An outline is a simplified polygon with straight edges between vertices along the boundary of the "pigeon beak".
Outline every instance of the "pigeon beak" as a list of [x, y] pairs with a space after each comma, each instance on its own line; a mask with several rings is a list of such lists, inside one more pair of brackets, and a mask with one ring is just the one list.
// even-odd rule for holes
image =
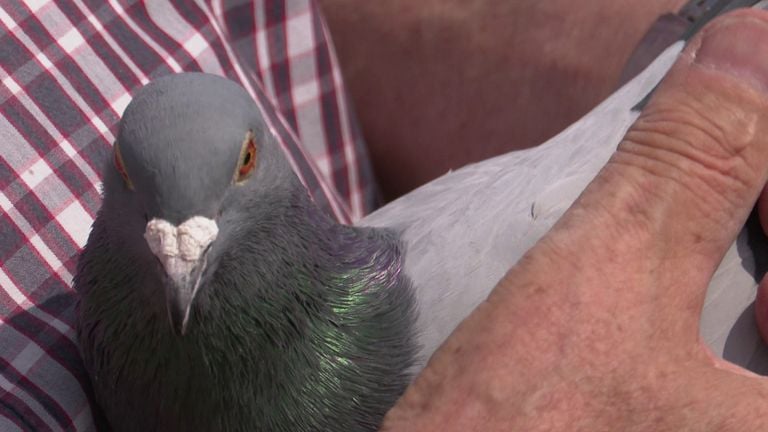
[[201, 216], [196, 216], [189, 219], [177, 227], [169, 222], [162, 219], [153, 219], [148, 222], [144, 236], [151, 250], [156, 256], [164, 268], [166, 275], [165, 292], [168, 316], [172, 327], [176, 334], [182, 336], [186, 334], [192, 305], [199, 288], [206, 265], [207, 253], [218, 233], [218, 228], [215, 221]]
[[206, 263], [204, 256], [202, 260], [189, 274], [168, 275], [168, 282], [166, 285], [166, 301], [168, 314], [172, 328], [177, 335], [184, 336], [187, 331], [191, 306], [199, 288], [201, 277], [204, 271]]

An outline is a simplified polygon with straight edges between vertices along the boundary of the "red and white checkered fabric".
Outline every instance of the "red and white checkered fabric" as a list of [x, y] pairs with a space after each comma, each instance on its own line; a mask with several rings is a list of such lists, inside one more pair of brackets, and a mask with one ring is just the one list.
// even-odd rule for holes
[[73, 330], [75, 297], [70, 287], [80, 248], [84, 245], [100, 201], [100, 174], [114, 140], [118, 118], [137, 89], [155, 77], [182, 71], [203, 71], [226, 76], [242, 84], [262, 107], [294, 167], [319, 205], [342, 221], [353, 221], [372, 209], [375, 202], [375, 188], [367, 155], [350, 110], [327, 31], [313, 0], [104, 1], [98, 0], [27, 1], [23, 3], [1, 2], [2, 31], [0, 45], [0, 313], [0, 431], [94, 430], [92, 414], [87, 398], [89, 385], [79, 357]]

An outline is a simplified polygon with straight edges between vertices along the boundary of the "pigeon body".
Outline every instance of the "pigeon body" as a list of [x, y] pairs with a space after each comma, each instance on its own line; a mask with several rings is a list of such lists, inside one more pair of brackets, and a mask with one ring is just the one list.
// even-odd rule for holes
[[[397, 229], [407, 250], [404, 269], [416, 286], [418, 343], [422, 350], [418, 359], [420, 365], [448, 336], [460, 321], [481, 303], [501, 278], [560, 218], [606, 163], [639, 113], [631, 109], [651, 91], [674, 62], [684, 44], [680, 42], [669, 48], [646, 70], [580, 120], [544, 144], [533, 148], [513, 152], [467, 166], [433, 181], [389, 204], [363, 219], [360, 224]], [[753, 371], [768, 375], [768, 351], [755, 326], [752, 307], [758, 283], [768, 267], [768, 244], [754, 217], [726, 253], [710, 284], [703, 310], [700, 335], [716, 355]]]
[[[539, 147], [507, 154], [448, 174], [373, 213], [353, 228], [334, 223], [314, 206], [284, 160], [251, 100], [238, 86], [206, 75], [181, 75], [160, 80], [137, 95], [122, 120], [117, 143], [126, 177], [111, 165], [105, 171], [104, 202], [80, 263], [75, 285], [81, 295], [79, 336], [86, 366], [91, 375], [98, 401], [115, 430], [340, 431], [373, 430], [408, 382], [461, 320], [483, 301], [504, 273], [554, 224], [605, 164], [638, 113], [631, 110], [661, 79], [683, 45], [670, 47], [651, 67], [567, 130]], [[711, 283], [704, 308], [701, 335], [717, 355], [758, 372], [768, 372], [768, 352], [757, 333], [749, 307], [766, 264], [764, 239], [745, 229], [726, 254]], [[180, 227], [192, 217], [202, 217], [202, 228], [216, 222], [215, 239], [203, 248], [213, 231], [190, 229], [194, 265], [184, 261], [181, 244], [186, 241]], [[258, 144], [255, 169], [245, 181], [237, 181], [243, 164], [249, 130]], [[183, 109], [156, 105], [176, 100]], [[181, 269], [171, 278], [168, 269]]]
[[[104, 200], [79, 264], [74, 288], [80, 293], [78, 338], [100, 407], [115, 431], [373, 431], [407, 385], [415, 355], [413, 294], [409, 280], [402, 272], [403, 250], [395, 234], [389, 230], [346, 226], [334, 222], [314, 205], [275, 144], [255, 105], [240, 87], [224, 79], [205, 74], [183, 74], [161, 79], [144, 88], [126, 110], [117, 137], [115, 163], [105, 169]], [[185, 261], [184, 247], [204, 226], [216, 226], [215, 238]], [[247, 157], [257, 159], [249, 177], [240, 180], [237, 175]], [[255, 154], [243, 155], [250, 138], [256, 147]], [[172, 231], [179, 227], [178, 236], [154, 231]], [[186, 221], [206, 221], [190, 227]], [[172, 272], [168, 267], [173, 260], [178, 264]]]

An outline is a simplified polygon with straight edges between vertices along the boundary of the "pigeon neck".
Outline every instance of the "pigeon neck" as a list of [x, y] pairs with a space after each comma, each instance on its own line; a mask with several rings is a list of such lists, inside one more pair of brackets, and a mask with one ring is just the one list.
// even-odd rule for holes
[[[321, 212], [302, 190], [280, 213], [280, 223], [271, 230], [263, 226], [249, 235], [259, 235], [270, 253], [268, 257], [244, 254], [239, 269], [257, 261], [247, 279], [258, 282], [235, 301], [227, 302], [234, 307], [225, 313], [230, 317], [239, 317], [239, 326], [247, 332], [233, 337], [258, 341], [246, 345], [238, 343], [259, 366], [241, 365], [259, 386], [257, 393], [265, 424], [285, 425], [278, 430], [373, 430], [407, 386], [417, 350], [414, 336], [415, 314], [412, 287], [404, 273], [402, 248], [394, 234], [385, 230], [340, 225]], [[323, 411], [316, 420], [321, 427], [301, 426], [297, 413], [307, 408], [312, 407], [311, 412]], [[223, 285], [214, 287], [213, 296], [232, 291], [233, 281], [222, 278]], [[196, 318], [202, 322], [221, 320], [202, 316]]]

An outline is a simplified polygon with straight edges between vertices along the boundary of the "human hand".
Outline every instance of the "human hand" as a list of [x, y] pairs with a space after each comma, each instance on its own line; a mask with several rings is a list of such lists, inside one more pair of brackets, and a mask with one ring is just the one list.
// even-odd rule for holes
[[749, 10], [730, 14], [713, 22], [691, 42], [604, 169], [554, 228], [512, 268], [484, 303], [454, 331], [384, 421], [383, 431], [725, 431], [766, 430], [768, 426], [768, 380], [712, 357], [699, 339], [699, 321], [707, 285], [721, 258], [738, 233], [768, 179], [768, 13]]

